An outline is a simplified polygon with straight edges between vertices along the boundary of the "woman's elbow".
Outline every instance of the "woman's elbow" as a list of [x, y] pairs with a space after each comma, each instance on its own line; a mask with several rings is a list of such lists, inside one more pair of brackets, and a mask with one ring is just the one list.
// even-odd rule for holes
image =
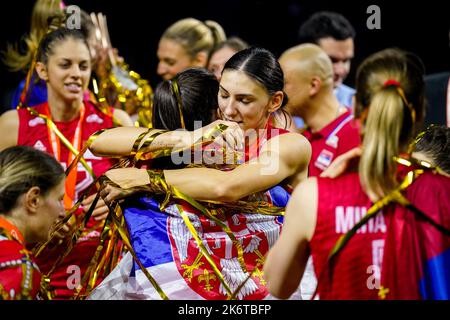
[[298, 286], [299, 285], [296, 286], [292, 285], [288, 282], [283, 283], [279, 281], [269, 281], [268, 279], [267, 284], [267, 288], [270, 294], [275, 297], [279, 299], [289, 299], [293, 293], [294, 293]]
[[116, 150], [118, 145], [116, 144], [112, 144], [111, 139], [111, 137], [103, 137], [102, 134], [95, 139], [89, 147], [89, 149], [95, 156], [102, 157], [110, 157], [121, 156], [122, 154]]
[[103, 156], [104, 154], [103, 155], [102, 145], [100, 136], [96, 139], [95, 139], [89, 147], [89, 150], [96, 156]]

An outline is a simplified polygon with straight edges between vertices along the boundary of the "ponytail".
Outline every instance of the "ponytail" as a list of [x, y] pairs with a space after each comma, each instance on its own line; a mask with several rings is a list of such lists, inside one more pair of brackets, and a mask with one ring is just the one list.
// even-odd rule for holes
[[416, 56], [398, 49], [386, 49], [370, 56], [359, 66], [356, 78], [356, 113], [362, 118], [363, 128], [363, 152], [359, 165], [359, 172], [361, 184], [371, 200], [375, 201], [387, 195], [398, 186], [395, 158], [402, 153], [409, 152], [408, 147], [415, 134], [415, 130], [422, 119], [425, 106], [424, 89], [424, 69], [420, 59]]
[[2, 62], [7, 66], [8, 70], [13, 72], [22, 71], [26, 71], [30, 66], [33, 58], [39, 46], [40, 36], [35, 32], [34, 32], [24, 38], [25, 50], [23, 54], [20, 49], [18, 44], [7, 43], [6, 50], [2, 54]]
[[207, 20], [203, 23], [210, 29], [213, 39], [213, 45], [211, 51], [222, 43], [227, 40], [227, 38], [224, 30], [221, 25], [214, 21], [210, 20]]
[[30, 33], [23, 38], [23, 45], [8, 43], [6, 49], [2, 54], [2, 61], [7, 66], [10, 71], [26, 71], [30, 66], [34, 56], [38, 49], [40, 41], [46, 34], [53, 19], [64, 19], [65, 15], [61, 7], [61, 0], [37, 0], [33, 8], [31, 20], [31, 28]]
[[396, 168], [393, 158], [398, 155], [400, 151], [399, 143], [402, 130], [405, 109], [402, 99], [393, 88], [384, 88], [373, 96], [368, 111], [367, 119], [364, 127], [363, 152], [359, 165], [360, 180], [363, 187], [371, 199], [378, 199], [384, 196], [394, 189], [398, 185], [395, 179], [396, 173]]

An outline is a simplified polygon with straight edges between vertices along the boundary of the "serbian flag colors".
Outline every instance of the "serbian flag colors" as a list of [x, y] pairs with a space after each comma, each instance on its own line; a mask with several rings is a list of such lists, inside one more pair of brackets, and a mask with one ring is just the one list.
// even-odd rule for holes
[[[387, 299], [413, 299], [450, 300], [450, 236], [427, 221], [419, 215], [404, 207], [396, 206], [388, 229], [382, 269], [380, 297]], [[436, 224], [447, 230], [450, 230], [450, 178], [430, 173], [423, 173], [406, 191], [406, 197], [421, 211]]]
[[[281, 216], [270, 215], [257, 213], [247, 214], [236, 212], [218, 213], [217, 218], [223, 225], [207, 217], [183, 200], [170, 205], [161, 213], [160, 202], [151, 197], [142, 197], [127, 203], [123, 210], [133, 248], [141, 263], [155, 280], [159, 288], [155, 288], [133, 259], [130, 253], [125, 256], [116, 268], [90, 295], [89, 299], [160, 299], [165, 295], [169, 299], [183, 300], [194, 299], [219, 300], [230, 298], [234, 292], [234, 298], [241, 300], [255, 300], [272, 298], [266, 289], [262, 271], [265, 255], [278, 238], [281, 230]], [[281, 187], [275, 187], [266, 193], [273, 205], [285, 207], [290, 194]], [[239, 259], [238, 247], [232, 240], [222, 225], [226, 226], [240, 246], [243, 261]], [[195, 231], [190, 230], [182, 215], [188, 218]], [[299, 293], [293, 295], [293, 299], [301, 298]], [[207, 259], [204, 250], [211, 259]]]

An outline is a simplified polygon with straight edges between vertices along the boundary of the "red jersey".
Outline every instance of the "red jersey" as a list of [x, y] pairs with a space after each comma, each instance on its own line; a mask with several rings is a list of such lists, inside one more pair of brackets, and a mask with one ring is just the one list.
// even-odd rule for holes
[[23, 242], [19, 237], [15, 236], [14, 225], [12, 230], [7, 226], [13, 226], [0, 217], [0, 300], [23, 300], [36, 299], [40, 287], [41, 275], [38, 267], [31, 257], [29, 252], [25, 247]]
[[[19, 121], [19, 126], [18, 145], [25, 145], [34, 147], [36, 149], [52, 154], [52, 144], [48, 133], [48, 129], [43, 119], [32, 115], [25, 109], [18, 109]], [[84, 101], [85, 108], [85, 114], [81, 129], [81, 145], [83, 146], [92, 134], [102, 129], [113, 127], [113, 122], [111, 117], [104, 114], [88, 101]], [[95, 157], [88, 149], [84, 156], [87, 163], [93, 170], [95, 175], [98, 177], [110, 168], [114, 162], [111, 159]], [[75, 192], [75, 202], [81, 194], [94, 180], [80, 162], [78, 168]], [[79, 116], [75, 119], [68, 122], [54, 122], [57, 127], [66, 138], [72, 143], [79, 120]], [[61, 158], [60, 162], [65, 169], [68, 165], [67, 161], [70, 152], [61, 142]], [[48, 104], [47, 102], [40, 105], [33, 107], [38, 113], [44, 114]]]
[[253, 159], [259, 156], [261, 150], [265, 143], [266, 143], [271, 139], [277, 136], [284, 135], [282, 134], [291, 133], [288, 130], [271, 126], [271, 121], [269, 121], [265, 129], [260, 133], [258, 138], [256, 142], [251, 146], [246, 145], [245, 152], [245, 162]]
[[380, 212], [357, 232], [338, 255], [335, 260], [332, 280], [327, 276], [321, 277], [322, 272], [327, 265], [329, 253], [339, 238], [350, 230], [365, 215], [372, 204], [362, 189], [359, 180], [358, 173], [350, 173], [335, 179], [318, 178], [318, 204], [316, 228], [310, 243], [310, 247], [314, 265], [315, 273], [319, 282], [318, 292], [320, 299], [378, 299], [378, 290], [374, 283], [380, 280], [380, 272], [382, 261], [384, 244], [387, 228], [384, 215]]
[[[66, 258], [55, 270], [51, 276], [51, 285], [55, 290], [55, 298], [69, 298], [73, 296], [76, 285], [71, 284], [76, 274], [84, 274], [99, 243], [100, 229], [90, 230], [99, 223], [91, 218], [87, 225], [87, 229], [92, 231], [81, 237]], [[43, 119], [32, 115], [25, 109], [19, 109], [19, 133], [18, 144], [31, 146], [42, 151], [52, 154], [53, 148], [46, 125]], [[87, 141], [92, 134], [102, 129], [113, 127], [112, 117], [104, 114], [88, 101], [84, 101], [85, 110], [83, 120], [81, 124], [81, 147]], [[111, 167], [114, 162], [110, 159], [97, 157], [88, 150], [83, 156], [87, 163], [93, 170], [97, 177], [101, 175]], [[36, 260], [43, 273], [47, 274], [57, 259], [62, 253], [65, 248], [45, 250]], [[89, 187], [93, 180], [82, 164], [78, 163], [75, 191], [75, 201], [79, 198], [84, 190]], [[79, 117], [69, 122], [54, 122], [57, 127], [68, 140], [72, 142], [80, 120]], [[66, 169], [69, 151], [61, 142], [60, 146], [61, 158], [61, 163]], [[41, 114], [45, 114], [48, 102], [32, 108]], [[99, 277], [99, 281], [103, 278]]]
[[320, 175], [332, 162], [336, 157], [360, 145], [361, 141], [359, 127], [350, 111], [347, 111], [319, 131], [313, 133], [308, 129], [303, 132], [303, 134], [311, 144], [312, 150], [312, 155], [309, 167], [309, 176], [315, 177]]

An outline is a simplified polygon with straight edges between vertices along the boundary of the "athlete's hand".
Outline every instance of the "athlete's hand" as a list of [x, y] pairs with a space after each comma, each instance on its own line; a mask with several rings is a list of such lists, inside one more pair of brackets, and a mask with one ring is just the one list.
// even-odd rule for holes
[[101, 196], [105, 202], [109, 204], [113, 201], [115, 201], [120, 200], [137, 192], [134, 188], [129, 189], [125, 189], [118, 187], [112, 185], [107, 183], [104, 187], [101, 192]]
[[343, 174], [347, 169], [352, 160], [357, 158], [361, 156], [362, 152], [361, 147], [356, 147], [339, 156], [331, 163], [329, 167], [320, 174], [320, 177], [331, 178], [335, 178]]
[[75, 218], [73, 215], [66, 223], [60, 226], [59, 225], [58, 223], [62, 220], [63, 216], [55, 222], [51, 228], [49, 232], [49, 236], [53, 234], [55, 240], [52, 241], [58, 241], [66, 238], [69, 233], [70, 235], [70, 233], [75, 225]]
[[[92, 215], [95, 221], [99, 221], [104, 220], [108, 216], [109, 210], [109, 209], [105, 202], [102, 198], [99, 198], [96, 205]], [[90, 196], [83, 200], [82, 204], [84, 213], [87, 213], [91, 206], [96, 196], [96, 194], [94, 194]]]
[[132, 188], [141, 187], [149, 184], [150, 180], [147, 172], [145, 169], [129, 168], [121, 168], [119, 169], [112, 169], [106, 172], [105, 175], [110, 181], [105, 182], [104, 187], [100, 193], [101, 196], [105, 203], [109, 203], [114, 200], [122, 199], [132, 194], [137, 192], [137, 190]]
[[202, 136], [209, 132], [213, 129], [220, 125], [225, 125], [227, 128], [221, 134], [220, 131], [213, 134], [212, 138], [214, 139], [214, 143], [220, 145], [233, 151], [239, 150], [243, 150], [244, 146], [244, 131], [242, 130], [237, 122], [221, 120], [217, 120], [212, 123], [202, 128]]

